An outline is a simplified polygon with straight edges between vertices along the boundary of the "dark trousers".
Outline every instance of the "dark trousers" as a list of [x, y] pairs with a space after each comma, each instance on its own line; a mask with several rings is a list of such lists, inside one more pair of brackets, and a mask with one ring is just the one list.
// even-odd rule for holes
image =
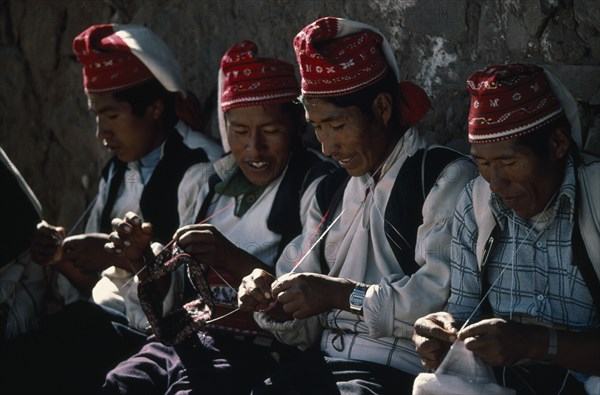
[[146, 335], [128, 327], [126, 318], [121, 314], [89, 302], [78, 302], [67, 306], [59, 313], [46, 317], [38, 330], [8, 341], [0, 347], [0, 393], [9, 395], [16, 394], [91, 394], [100, 387], [107, 372], [119, 362], [138, 350], [146, 342]]
[[241, 339], [229, 334], [200, 333], [175, 347], [169, 347], [155, 341], [149, 342], [137, 353], [127, 360], [121, 363], [107, 375], [106, 381], [100, 393], [107, 395], [125, 394], [130, 395], [170, 395], [197, 394], [208, 395], [212, 394], [229, 395], [248, 394], [252, 387], [262, 382], [275, 368], [280, 360], [290, 358], [297, 350], [278, 344], [270, 346], [254, 344], [252, 337]]
[[284, 364], [263, 383], [254, 388], [252, 395], [389, 395], [410, 395], [412, 391], [412, 386], [415, 376], [406, 373], [397, 369], [368, 362], [325, 357], [319, 349], [310, 349]]

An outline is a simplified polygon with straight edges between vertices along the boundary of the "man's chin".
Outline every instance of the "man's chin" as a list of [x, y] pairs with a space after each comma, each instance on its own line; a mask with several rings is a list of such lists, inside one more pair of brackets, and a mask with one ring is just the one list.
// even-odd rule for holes
[[119, 160], [123, 162], [129, 162], [140, 159], [134, 156], [125, 154], [125, 153], [118, 152], [113, 155], [113, 156], [117, 158]]
[[274, 181], [280, 175], [274, 175], [272, 171], [265, 170], [263, 171], [258, 171], [254, 169], [244, 169], [243, 172], [247, 179], [254, 185], [259, 187], [268, 185]]

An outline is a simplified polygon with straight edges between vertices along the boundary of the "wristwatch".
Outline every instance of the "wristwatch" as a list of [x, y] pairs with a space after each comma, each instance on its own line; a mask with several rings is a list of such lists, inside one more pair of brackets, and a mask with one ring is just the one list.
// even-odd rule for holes
[[350, 310], [356, 314], [362, 315], [363, 311], [363, 306], [364, 300], [368, 287], [365, 283], [357, 283], [352, 293], [350, 294], [349, 301]]

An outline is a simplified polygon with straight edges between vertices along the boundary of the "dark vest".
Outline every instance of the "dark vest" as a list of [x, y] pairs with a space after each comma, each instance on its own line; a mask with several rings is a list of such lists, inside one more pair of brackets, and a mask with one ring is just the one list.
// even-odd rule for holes
[[[191, 149], [183, 144], [182, 137], [174, 130], [165, 143], [163, 157], [157, 165], [144, 188], [140, 202], [140, 210], [145, 222], [153, 223], [154, 239], [162, 243], [166, 243], [171, 239], [179, 224], [178, 205], [178, 188], [184, 174], [191, 165], [209, 161], [203, 148]], [[101, 232], [108, 233], [112, 232], [111, 221], [111, 212], [117, 197], [117, 193], [124, 180], [127, 164], [114, 157], [105, 167], [102, 174], [107, 181], [110, 168], [115, 166], [115, 174], [108, 182], [108, 197], [101, 216]]]
[[[411, 275], [420, 268], [415, 259], [417, 229], [423, 223], [422, 208], [426, 197], [441, 173], [448, 164], [460, 158], [467, 158], [456, 151], [443, 147], [434, 147], [427, 149], [420, 149], [412, 156], [408, 157], [402, 166], [393, 185], [384, 214], [385, 222], [385, 235], [392, 250], [404, 274]], [[342, 200], [343, 194], [350, 177], [344, 169], [338, 169], [318, 184], [316, 195], [316, 199], [322, 214], [327, 216], [321, 227], [321, 232], [329, 227], [333, 220], [333, 214], [337, 206]], [[321, 240], [320, 251], [321, 271], [326, 274], [329, 270], [324, 254], [325, 238]]]

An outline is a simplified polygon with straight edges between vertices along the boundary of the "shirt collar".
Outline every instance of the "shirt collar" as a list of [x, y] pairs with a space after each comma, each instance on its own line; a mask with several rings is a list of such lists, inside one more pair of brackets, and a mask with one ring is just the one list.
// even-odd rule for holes
[[230, 153], [219, 159], [213, 163], [213, 167], [215, 171], [221, 180], [224, 180], [228, 178], [236, 171], [238, 166], [232, 153]]
[[134, 177], [140, 177], [140, 180], [143, 185], [146, 185], [146, 183], [150, 178], [154, 170], [164, 155], [164, 147], [165, 143], [163, 142], [160, 146], [154, 149], [147, 154], [139, 160], [133, 161], [127, 163], [127, 167], [130, 171], [134, 171], [137, 175]]
[[165, 143], [163, 142], [160, 146], [151, 151], [139, 160], [140, 167], [145, 168], [154, 168], [159, 162], [162, 158], [164, 154], [164, 147]]
[[[565, 174], [554, 205], [554, 211], [556, 212], [564, 206], [563, 210], [568, 210], [571, 223], [574, 219], [575, 213], [575, 180], [576, 174], [574, 164], [572, 158], [569, 156], [566, 163]], [[498, 220], [500, 226], [502, 227], [503, 219], [513, 216], [513, 210], [502, 202], [499, 196], [493, 192], [491, 193], [490, 204], [494, 215]]]

